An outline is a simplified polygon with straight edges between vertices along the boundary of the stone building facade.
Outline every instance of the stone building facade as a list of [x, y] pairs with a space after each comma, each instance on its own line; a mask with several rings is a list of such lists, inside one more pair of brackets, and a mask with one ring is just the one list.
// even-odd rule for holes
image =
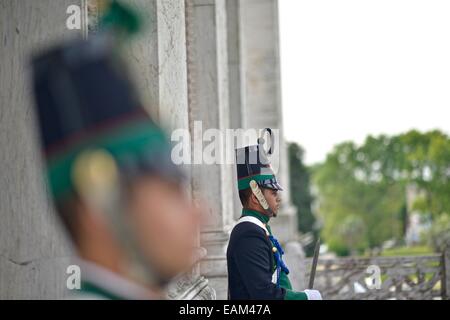
[[[129, 4], [137, 8], [149, 23], [146, 29], [132, 41], [127, 54], [134, 78], [149, 112], [170, 131], [182, 128], [189, 130], [192, 142], [202, 140], [201, 133], [195, 126], [195, 121], [202, 121], [202, 128], [276, 128], [282, 130], [277, 0], [128, 0]], [[29, 69], [28, 62], [29, 54], [55, 41], [78, 36], [87, 36], [94, 31], [102, 0], [48, 0], [26, 1], [0, 0], [0, 37], [1, 45], [0, 90], [0, 234], [0, 298], [63, 298], [66, 294], [66, 269], [73, 259], [72, 251], [55, 218], [42, 182], [40, 157], [37, 149], [28, 76]], [[211, 220], [199, 235], [199, 244], [209, 252], [190, 275], [185, 275], [173, 284], [169, 294], [171, 298], [186, 299], [225, 299], [227, 292], [227, 278], [225, 253], [229, 234], [241, 210], [236, 188], [235, 168], [230, 165], [194, 165], [187, 168], [191, 175], [190, 187], [194, 198], [202, 197], [209, 203]], [[274, 223], [274, 228], [284, 244], [295, 238], [296, 214], [290, 202], [286, 149], [282, 140], [280, 152], [280, 180], [286, 188], [283, 211]], [[74, 7], [81, 10], [81, 27], [68, 29], [67, 20]], [[300, 254], [296, 246], [295, 255]]]

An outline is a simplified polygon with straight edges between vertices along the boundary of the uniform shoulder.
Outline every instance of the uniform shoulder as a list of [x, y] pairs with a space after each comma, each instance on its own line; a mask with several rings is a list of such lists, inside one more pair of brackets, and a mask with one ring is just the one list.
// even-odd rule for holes
[[259, 226], [253, 223], [249, 222], [242, 222], [235, 226], [231, 234], [227, 251], [227, 257], [235, 257], [241, 255], [245, 255], [254, 254], [257, 252], [266, 251], [269, 253], [271, 249], [270, 241], [267, 236], [264, 230]]
[[266, 237], [266, 232], [259, 226], [251, 222], [245, 221], [247, 222], [242, 222], [237, 224], [233, 229], [231, 235], [232, 238], [249, 237], [260, 237], [265, 239]]

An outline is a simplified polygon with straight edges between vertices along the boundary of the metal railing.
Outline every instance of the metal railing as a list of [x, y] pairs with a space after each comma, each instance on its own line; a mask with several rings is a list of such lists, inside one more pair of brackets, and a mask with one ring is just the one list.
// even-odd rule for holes
[[[324, 298], [332, 300], [339, 299], [418, 299], [450, 299], [450, 247], [441, 254], [419, 256], [385, 257], [351, 257], [328, 259], [319, 259], [316, 274], [315, 289], [320, 290]], [[308, 258], [305, 262], [305, 270], [310, 270], [312, 259]], [[309, 279], [309, 271], [304, 275]]]

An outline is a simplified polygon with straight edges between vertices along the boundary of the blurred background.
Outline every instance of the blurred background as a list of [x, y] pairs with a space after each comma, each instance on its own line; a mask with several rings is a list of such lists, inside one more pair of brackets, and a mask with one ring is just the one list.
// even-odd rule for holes
[[[283, 112], [286, 138], [289, 142], [290, 177], [292, 200], [299, 210], [298, 229], [304, 233], [313, 232], [314, 237], [321, 236], [325, 244], [323, 249], [329, 252], [331, 256], [368, 255], [424, 254], [441, 251], [450, 238], [450, 61], [449, 18], [450, 4], [446, 1], [308, 1], [279, 0]], [[312, 242], [307, 247], [307, 254], [311, 254], [314, 246]]]

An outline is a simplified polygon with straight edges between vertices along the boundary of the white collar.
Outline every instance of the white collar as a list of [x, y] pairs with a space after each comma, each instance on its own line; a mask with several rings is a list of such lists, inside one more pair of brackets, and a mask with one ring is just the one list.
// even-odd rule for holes
[[79, 264], [81, 272], [81, 277], [83, 281], [86, 281], [106, 290], [120, 297], [137, 300], [160, 299], [162, 298], [158, 296], [149, 289], [143, 286], [137, 284], [127, 279], [120, 275], [92, 262], [84, 260], [79, 260]]
[[265, 224], [258, 219], [258, 218], [251, 216], [242, 216], [238, 221], [235, 226], [243, 222], [249, 222], [254, 224], [258, 226], [264, 230], [267, 236], [271, 235], [270, 234]]

